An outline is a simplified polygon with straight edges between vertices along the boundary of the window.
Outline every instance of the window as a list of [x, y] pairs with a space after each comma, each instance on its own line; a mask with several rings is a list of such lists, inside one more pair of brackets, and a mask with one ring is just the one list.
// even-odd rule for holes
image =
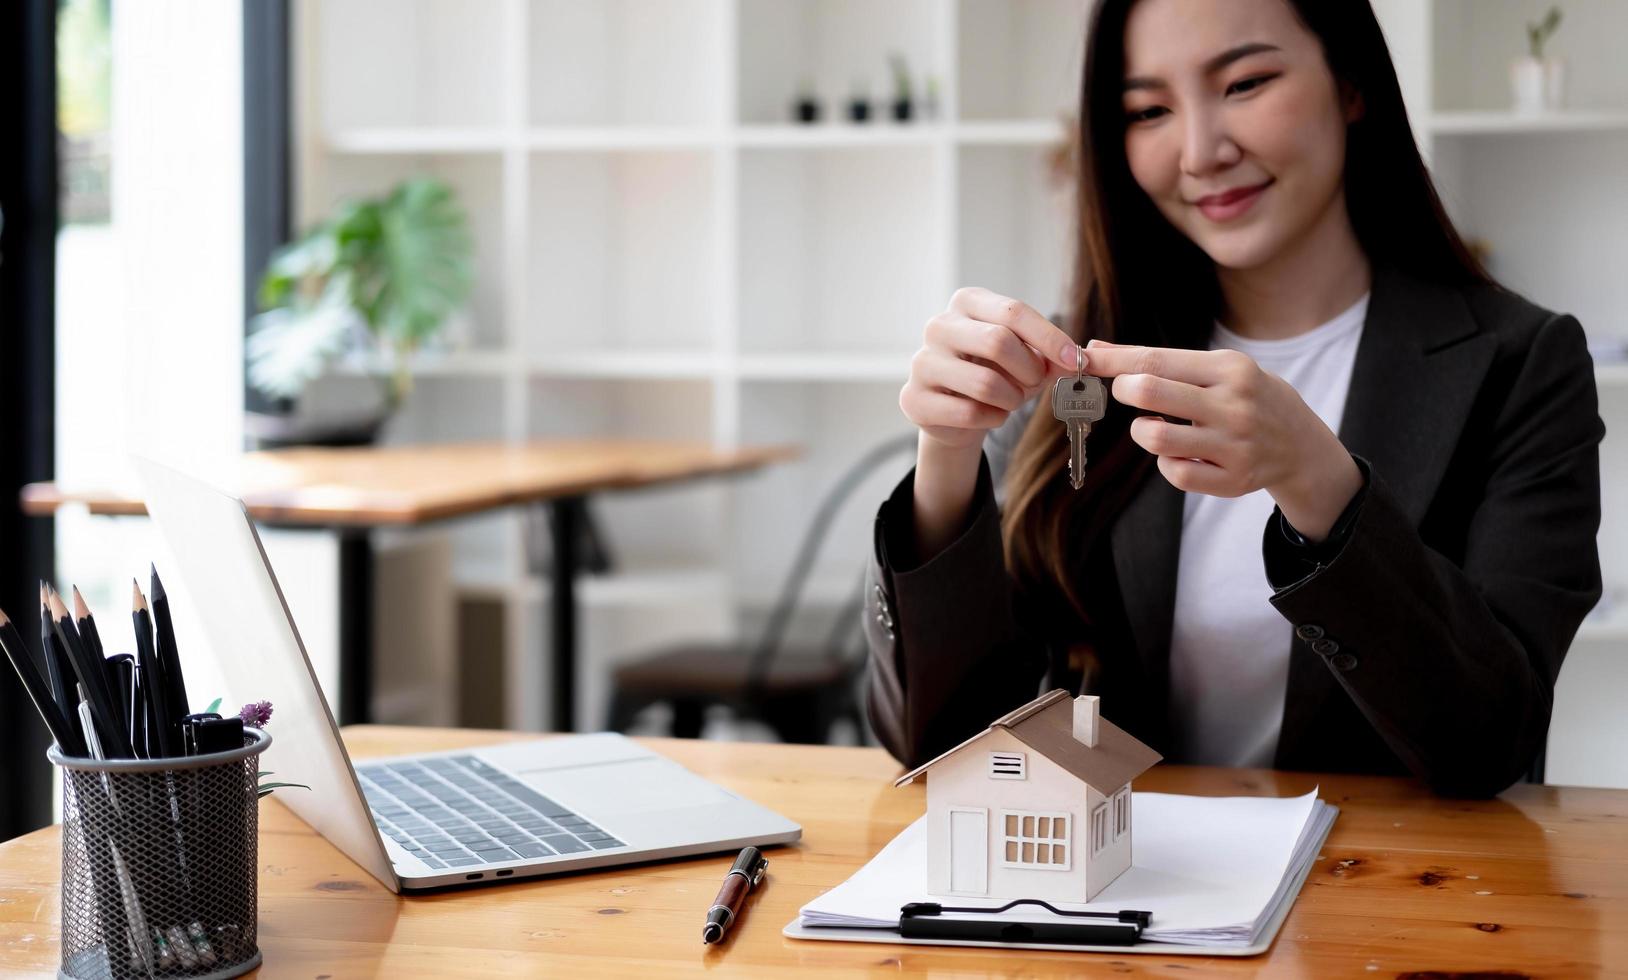
[[992, 752], [989, 756], [989, 778], [996, 779], [1022, 780], [1026, 778], [1026, 757], [1024, 753], [1014, 753]]
[[1117, 841], [1130, 829], [1130, 788], [1127, 784], [1113, 796], [1114, 818], [1113, 840]]
[[1093, 856], [1099, 852], [1107, 845], [1107, 815], [1108, 805], [1104, 803], [1099, 805], [1092, 811], [1091, 822], [1091, 852]]
[[1070, 869], [1071, 817], [1065, 813], [1046, 813], [1011, 811], [1002, 811], [1003, 852], [1001, 862], [1002, 866], [1065, 871]]

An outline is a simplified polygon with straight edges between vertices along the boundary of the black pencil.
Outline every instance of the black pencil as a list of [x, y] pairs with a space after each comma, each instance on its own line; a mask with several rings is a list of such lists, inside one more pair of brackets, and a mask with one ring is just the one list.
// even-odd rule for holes
[[136, 582], [132, 579], [132, 615], [136, 636], [138, 664], [149, 710], [146, 715], [149, 752], [157, 751], [158, 757], [173, 757], [181, 754], [177, 736], [180, 728], [169, 723], [172, 719], [167, 683], [156, 658], [151, 621], [146, 601]]
[[24, 643], [21, 636], [4, 611], [0, 609], [0, 644], [17, 673], [25, 689], [62, 753], [71, 757], [85, 757], [86, 751], [75, 728], [68, 723], [55, 700], [48, 684], [32, 660], [31, 653]]
[[52, 592], [50, 596], [51, 608], [57, 637], [67, 651], [76, 676], [85, 690], [93, 711], [97, 733], [107, 757], [112, 759], [131, 758], [133, 754], [115, 699], [109, 688], [105, 664], [100, 658], [92, 658], [86, 649], [60, 596]]
[[72, 586], [72, 595], [75, 623], [81, 637], [90, 653], [100, 659], [105, 659], [106, 655], [94, 619], [77, 587]]
[[179, 731], [181, 719], [190, 712], [189, 703], [166, 591], [154, 566], [150, 565], [152, 610], [156, 638], [155, 651], [165, 675], [174, 723]]
[[82, 748], [87, 746], [79, 720], [77, 699], [73, 697], [74, 673], [66, 653], [57, 641], [51, 618], [48, 587], [42, 581], [40, 585], [40, 630], [45, 672], [51, 694], [74, 734], [76, 744]]

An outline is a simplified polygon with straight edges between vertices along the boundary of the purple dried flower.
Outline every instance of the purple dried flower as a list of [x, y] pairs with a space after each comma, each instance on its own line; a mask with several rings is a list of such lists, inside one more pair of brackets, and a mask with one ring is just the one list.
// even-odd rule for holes
[[245, 705], [241, 710], [239, 716], [246, 725], [258, 727], [263, 727], [269, 723], [273, 710], [270, 701], [260, 701]]

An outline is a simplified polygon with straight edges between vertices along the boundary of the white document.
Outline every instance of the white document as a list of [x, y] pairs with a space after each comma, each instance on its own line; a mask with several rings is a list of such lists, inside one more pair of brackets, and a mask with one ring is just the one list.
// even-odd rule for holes
[[[1255, 944], [1263, 927], [1287, 900], [1337, 815], [1338, 809], [1317, 799], [1315, 790], [1299, 798], [1214, 798], [1135, 792], [1132, 866], [1088, 904], [1059, 904], [1062, 909], [1099, 911], [1146, 910], [1153, 914], [1143, 941], [1210, 946]], [[805, 927], [896, 928], [902, 904], [939, 898], [945, 905], [998, 907], [1006, 901], [926, 895], [927, 836], [924, 817], [908, 827], [855, 875], [803, 907], [798, 924]], [[1032, 921], [1063, 920], [1036, 906], [1020, 906], [1003, 914], [982, 917]]]

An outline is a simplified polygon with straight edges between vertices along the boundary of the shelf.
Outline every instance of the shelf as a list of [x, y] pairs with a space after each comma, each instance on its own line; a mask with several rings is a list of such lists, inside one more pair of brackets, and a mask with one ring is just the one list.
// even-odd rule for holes
[[937, 123], [909, 123], [875, 122], [863, 124], [843, 123], [825, 123], [805, 125], [783, 124], [750, 124], [739, 127], [736, 138], [739, 145], [750, 148], [827, 148], [893, 146], [927, 146], [948, 137], [949, 128]]
[[501, 151], [508, 143], [507, 135], [499, 128], [408, 127], [353, 128], [329, 132], [326, 137], [327, 150], [336, 154], [366, 155], [371, 154], [477, 154]]
[[839, 382], [869, 380], [902, 383], [908, 374], [912, 352], [904, 351], [897, 354], [839, 353], [752, 354], [742, 356], [739, 361], [739, 374], [743, 380], [795, 380]]
[[556, 127], [535, 127], [525, 133], [522, 143], [533, 152], [675, 150], [704, 149], [723, 144], [723, 130], [715, 127], [653, 126], [560, 126]]
[[1551, 113], [1525, 115], [1504, 111], [1437, 112], [1427, 119], [1427, 128], [1432, 134], [1476, 136], [1534, 134], [1568, 132], [1628, 132], [1628, 110], [1564, 110]]
[[712, 354], [702, 351], [638, 351], [588, 350], [543, 352], [534, 356], [528, 372], [537, 377], [622, 379], [651, 378], [705, 379], [715, 375], [718, 361]]

